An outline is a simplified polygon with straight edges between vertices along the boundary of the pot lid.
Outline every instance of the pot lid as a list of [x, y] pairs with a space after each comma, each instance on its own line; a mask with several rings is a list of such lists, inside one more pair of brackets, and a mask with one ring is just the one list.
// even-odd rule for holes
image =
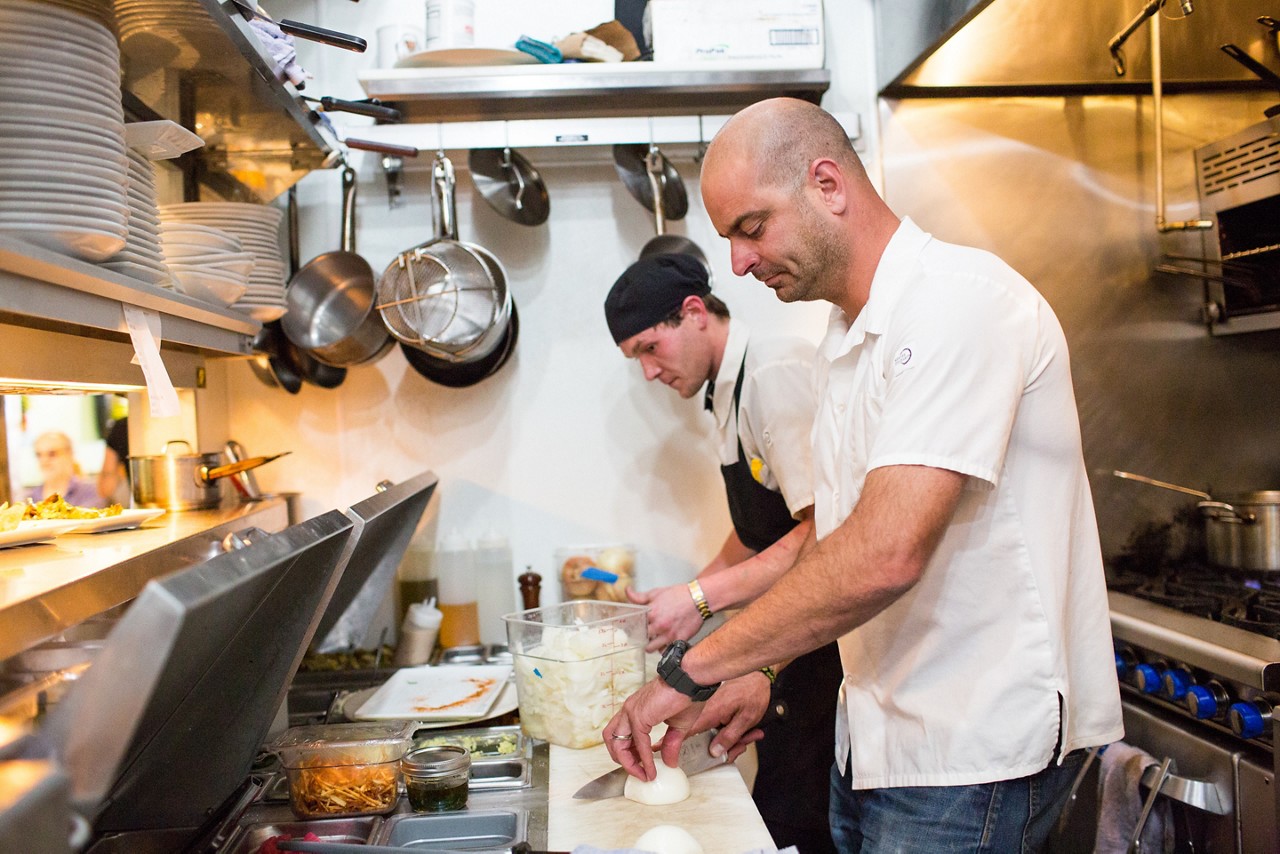
[[671, 163], [655, 146], [640, 144], [620, 144], [612, 146], [616, 171], [631, 195], [648, 210], [656, 213], [654, 201], [655, 196], [647, 159], [652, 151], [655, 156], [660, 174], [659, 185], [663, 219], [681, 220], [688, 213], [688, 198], [682, 178]]
[[469, 157], [469, 165], [475, 185], [485, 200], [502, 216], [523, 225], [534, 226], [543, 224], [549, 217], [549, 198], [544, 182], [535, 167], [518, 152], [507, 147], [501, 148], [471, 150]]

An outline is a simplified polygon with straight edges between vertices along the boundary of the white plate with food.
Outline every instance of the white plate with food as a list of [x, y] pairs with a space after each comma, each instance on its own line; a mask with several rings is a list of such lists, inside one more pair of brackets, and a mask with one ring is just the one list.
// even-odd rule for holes
[[488, 715], [505, 686], [511, 679], [513, 669], [511, 665], [476, 665], [432, 666], [400, 668], [351, 715], [355, 720], [383, 720], [402, 719], [429, 721], [474, 719]]
[[81, 520], [68, 520], [74, 527], [63, 533], [102, 533], [139, 527], [144, 522], [157, 517], [166, 512], [164, 508], [147, 508], [143, 509], [124, 509], [120, 513], [93, 519]]
[[8, 531], [0, 532], [0, 548], [4, 548], [52, 541], [57, 536], [69, 530], [78, 523], [71, 520], [39, 520], [20, 523], [17, 528]]

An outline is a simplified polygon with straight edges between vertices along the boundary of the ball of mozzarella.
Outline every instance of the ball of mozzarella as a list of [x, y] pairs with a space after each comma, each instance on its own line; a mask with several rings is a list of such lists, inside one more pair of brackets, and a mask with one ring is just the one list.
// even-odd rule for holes
[[704, 850], [694, 837], [681, 827], [668, 825], [659, 825], [649, 830], [639, 838], [633, 847], [640, 850], [655, 852], [659, 854], [704, 854]]
[[633, 801], [646, 805], [665, 805], [677, 803], [689, 797], [690, 789], [687, 776], [681, 769], [668, 767], [660, 758], [655, 757], [655, 779], [645, 782], [629, 775], [624, 786], [624, 796]]

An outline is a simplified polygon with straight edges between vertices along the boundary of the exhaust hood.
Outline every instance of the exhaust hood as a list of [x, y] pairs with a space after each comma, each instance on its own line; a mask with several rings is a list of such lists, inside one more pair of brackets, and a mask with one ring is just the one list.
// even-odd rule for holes
[[[1108, 43], [1151, 5], [1150, 0], [1082, 0], [1073, 4], [1040, 2], [1036, 0], [890, 0], [875, 4], [880, 95], [891, 98], [1150, 93], [1152, 80], [1151, 39], [1147, 20], [1137, 27], [1122, 48], [1127, 72], [1117, 77]], [[1232, 42], [1271, 69], [1280, 71], [1276, 31], [1257, 20], [1276, 13], [1275, 0], [1169, 0], [1161, 9], [1163, 79], [1167, 92], [1265, 89], [1270, 87], [1219, 49]], [[1183, 18], [1186, 6], [1193, 10]]]

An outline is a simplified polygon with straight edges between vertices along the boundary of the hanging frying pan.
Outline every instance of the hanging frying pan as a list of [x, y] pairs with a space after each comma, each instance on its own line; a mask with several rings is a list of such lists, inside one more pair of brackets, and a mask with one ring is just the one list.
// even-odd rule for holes
[[523, 225], [534, 226], [543, 224], [549, 217], [549, 196], [540, 174], [523, 156], [509, 147], [472, 150], [469, 155], [469, 165], [475, 185], [488, 204], [502, 216]]
[[[613, 146], [613, 152], [616, 171], [631, 195], [647, 209], [666, 219], [680, 220], [688, 213], [688, 199], [684, 184], [679, 174], [654, 143], [649, 145], [637, 144], [621, 144]], [[651, 170], [658, 178], [656, 188], [650, 177]], [[655, 198], [662, 199], [661, 205], [655, 205]]]
[[[643, 246], [638, 258], [643, 259], [654, 255], [667, 254], [688, 254], [696, 258], [706, 270], [709, 280], [712, 275], [712, 268], [706, 256], [697, 244], [690, 239], [681, 235], [667, 234], [665, 228], [669, 213], [667, 209], [670, 194], [667, 189], [674, 185], [669, 178], [668, 171], [675, 171], [656, 146], [652, 145], [643, 153], [644, 176], [650, 192], [643, 198], [632, 192], [642, 203], [656, 199], [660, 202], [656, 207], [649, 207], [654, 213], [656, 235]], [[687, 199], [682, 182], [676, 174], [675, 184], [679, 186], [679, 201], [683, 206], [678, 217], [669, 217], [677, 220], [687, 214]], [[638, 149], [642, 146], [615, 146], [615, 162], [620, 148]]]
[[400, 347], [407, 361], [421, 376], [434, 383], [448, 387], [459, 388], [471, 386], [497, 373], [508, 360], [514, 350], [518, 338], [519, 324], [516, 303], [512, 299], [508, 323], [502, 340], [495, 351], [475, 362], [454, 363], [434, 357], [428, 353], [401, 341]]

